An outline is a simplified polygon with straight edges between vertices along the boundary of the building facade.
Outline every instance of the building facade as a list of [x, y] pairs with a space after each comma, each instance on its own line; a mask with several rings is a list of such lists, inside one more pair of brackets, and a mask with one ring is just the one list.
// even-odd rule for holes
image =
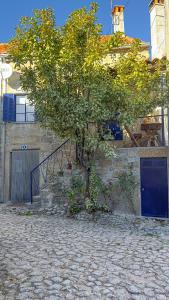
[[[49, 153], [60, 144], [59, 140], [55, 138], [54, 134], [45, 129], [41, 128], [36, 120], [36, 117], [34, 109], [29, 103], [27, 96], [20, 86], [19, 73], [15, 71], [12, 64], [13, 73], [8, 79], [4, 79], [1, 75], [1, 88], [0, 92], [1, 96], [1, 113], [0, 138], [1, 142], [0, 171], [0, 202], [16, 201], [19, 202], [30, 200], [30, 171]], [[0, 44], [0, 55], [1, 63], [8, 63], [7, 45]]]
[[[168, 156], [167, 137], [168, 127], [164, 130], [166, 121], [163, 113], [158, 109], [154, 116], [147, 116], [147, 118], [141, 118], [132, 130], [133, 135], [131, 136], [124, 132], [123, 135], [119, 134], [120, 128], [114, 124], [111, 129], [115, 139], [111, 144], [116, 146], [118, 155], [112, 160], [106, 160], [101, 156], [97, 163], [97, 169], [100, 176], [107, 182], [114, 180], [122, 172], [129, 168], [131, 169], [137, 181], [137, 185], [133, 190], [134, 196], [133, 203], [123, 198], [116, 192], [114, 196], [115, 202], [109, 204], [111, 208], [118, 212], [125, 213], [134, 213], [137, 215], [163, 217], [168, 217], [168, 169]], [[53, 133], [46, 129], [41, 128], [36, 119], [36, 114], [33, 107], [31, 106], [25, 93], [21, 88], [19, 78], [19, 74], [8, 60], [7, 45], [0, 44], [0, 59], [1, 63], [10, 63], [13, 69], [12, 75], [7, 79], [1, 77], [1, 86], [0, 90], [1, 100], [0, 116], [1, 120], [0, 131], [0, 202], [26, 202], [31, 200], [31, 185], [30, 174], [33, 169], [48, 155], [62, 143]], [[124, 6], [116, 6], [113, 10], [113, 16], [114, 32], [122, 31], [126, 42], [124, 46], [113, 49], [105, 59], [104, 63], [111, 65], [120, 55], [128, 52], [134, 39], [125, 35], [124, 16]], [[152, 1], [152, 6], [150, 7], [152, 23], [152, 37], [153, 54], [154, 58], [159, 50], [159, 57], [163, 56], [162, 50], [165, 44], [158, 46], [157, 43], [161, 43], [161, 37], [156, 33], [163, 22], [159, 24], [157, 11], [160, 5], [160, 13], [163, 15], [161, 8], [162, 3]], [[141, 42], [141, 54], [148, 60], [150, 51], [148, 43]], [[44, 174], [37, 173], [39, 183], [41, 183]], [[112, 36], [101, 36], [103, 42], [109, 40]], [[138, 142], [137, 148], [133, 142], [132, 136]], [[67, 173], [69, 175], [70, 161], [67, 168]]]

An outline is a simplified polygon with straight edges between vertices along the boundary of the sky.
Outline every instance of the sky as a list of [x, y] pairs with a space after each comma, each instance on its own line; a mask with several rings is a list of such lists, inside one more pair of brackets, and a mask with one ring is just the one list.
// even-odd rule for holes
[[[15, 29], [18, 24], [21, 17], [24, 16], [31, 16], [34, 9], [53, 8], [55, 12], [56, 16], [56, 21], [57, 25], [63, 25], [70, 13], [74, 10], [84, 6], [88, 7], [93, 0], [5, 0], [1, 1], [0, 10], [0, 42], [7, 42], [13, 37], [15, 33]], [[125, 5], [125, 31], [126, 35], [139, 38], [146, 42], [150, 42], [150, 23], [148, 5], [150, 1], [148, 0], [113, 0], [113, 5]], [[112, 26], [111, 25], [111, 0], [98, 0], [96, 1], [99, 5], [98, 20], [103, 26], [103, 34], [110, 34]]]

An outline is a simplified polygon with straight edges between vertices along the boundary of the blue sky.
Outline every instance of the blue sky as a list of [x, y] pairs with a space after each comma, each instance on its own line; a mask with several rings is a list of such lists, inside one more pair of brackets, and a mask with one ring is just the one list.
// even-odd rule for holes
[[[91, 1], [87, 0], [5, 0], [1, 2], [0, 15], [0, 42], [8, 42], [11, 37], [14, 36], [16, 26], [19, 22], [20, 17], [25, 16], [31, 16], [33, 9], [38, 9], [52, 7], [55, 11], [57, 24], [60, 25], [64, 24], [65, 20], [72, 11], [83, 6], [89, 6]], [[148, 6], [149, 0], [114, 0], [113, 3], [120, 5], [127, 5], [125, 11], [125, 30], [127, 35], [140, 38], [145, 41], [150, 41], [150, 26]], [[103, 24], [103, 34], [110, 34], [111, 30], [111, 15], [110, 10], [111, 4], [111, 0], [98, 0], [100, 8], [98, 14], [99, 22]]]

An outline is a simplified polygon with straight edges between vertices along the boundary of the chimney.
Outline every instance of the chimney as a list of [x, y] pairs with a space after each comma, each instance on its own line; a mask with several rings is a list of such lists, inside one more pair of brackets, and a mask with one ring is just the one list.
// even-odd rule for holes
[[125, 32], [124, 25], [124, 6], [114, 6], [114, 8], [112, 10], [112, 17], [113, 21], [114, 33], [119, 32], [125, 33], [123, 32]]
[[151, 0], [149, 7], [150, 13], [151, 33], [151, 39], [152, 55], [152, 59], [158, 58], [160, 59], [165, 56], [166, 56], [166, 51], [165, 32], [165, 11], [164, 0]]

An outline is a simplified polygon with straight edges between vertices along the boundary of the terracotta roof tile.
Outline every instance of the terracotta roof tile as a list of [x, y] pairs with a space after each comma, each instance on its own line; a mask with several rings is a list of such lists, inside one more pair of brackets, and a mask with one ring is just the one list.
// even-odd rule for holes
[[[4, 54], [7, 53], [8, 48], [8, 44], [2, 43], [0, 43], [0, 54]], [[133, 44], [136, 39], [131, 37], [125, 36], [124, 37], [125, 45], [129, 45]], [[110, 40], [112, 36], [113, 35], [102, 35], [101, 37], [101, 41], [104, 43], [105, 42], [111, 41]]]
[[0, 44], [0, 54], [8, 53], [7, 52], [8, 45], [6, 44]]
[[[124, 41], [126, 45], [129, 45], [133, 44], [136, 39], [131, 37], [125, 36], [124, 37]], [[103, 42], [107, 42], [111, 40], [112, 36], [113, 35], [102, 35], [101, 38], [102, 43]]]

